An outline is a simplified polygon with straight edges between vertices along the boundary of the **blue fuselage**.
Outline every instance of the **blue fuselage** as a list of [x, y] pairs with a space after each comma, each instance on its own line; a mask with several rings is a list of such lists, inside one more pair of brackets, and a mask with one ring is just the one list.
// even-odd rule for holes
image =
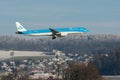
[[[54, 30], [59, 32], [60, 33], [68, 33], [66, 34], [73, 33], [85, 33], [89, 31], [83, 27], [74, 27], [72, 28], [53, 28]], [[38, 30], [31, 30], [23, 31], [22, 34], [27, 35], [52, 35], [52, 34], [50, 29], [42, 29]]]

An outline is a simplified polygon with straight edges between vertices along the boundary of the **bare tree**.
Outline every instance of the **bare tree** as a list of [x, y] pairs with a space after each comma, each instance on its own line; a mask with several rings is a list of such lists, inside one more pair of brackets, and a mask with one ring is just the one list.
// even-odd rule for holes
[[98, 71], [94, 65], [90, 63], [86, 64], [84, 63], [76, 63], [71, 65], [69, 67], [63, 71], [63, 80], [103, 80], [103, 78], [99, 75]]

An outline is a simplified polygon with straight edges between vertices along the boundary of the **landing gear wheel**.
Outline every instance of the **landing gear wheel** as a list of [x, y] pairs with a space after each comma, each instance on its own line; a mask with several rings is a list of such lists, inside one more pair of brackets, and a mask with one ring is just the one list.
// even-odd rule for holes
[[54, 37], [53, 35], [52, 39], [56, 39], [55, 35]]

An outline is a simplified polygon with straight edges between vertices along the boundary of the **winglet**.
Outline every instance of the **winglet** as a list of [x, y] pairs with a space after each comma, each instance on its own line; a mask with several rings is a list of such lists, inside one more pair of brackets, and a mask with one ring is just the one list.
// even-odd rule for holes
[[16, 22], [17, 30], [20, 32], [27, 31], [19, 22]]

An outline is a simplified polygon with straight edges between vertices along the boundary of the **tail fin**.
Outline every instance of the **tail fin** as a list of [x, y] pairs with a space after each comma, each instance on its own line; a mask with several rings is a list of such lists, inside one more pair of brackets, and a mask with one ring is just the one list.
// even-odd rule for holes
[[20, 32], [27, 31], [19, 22], [16, 22], [17, 30]]

